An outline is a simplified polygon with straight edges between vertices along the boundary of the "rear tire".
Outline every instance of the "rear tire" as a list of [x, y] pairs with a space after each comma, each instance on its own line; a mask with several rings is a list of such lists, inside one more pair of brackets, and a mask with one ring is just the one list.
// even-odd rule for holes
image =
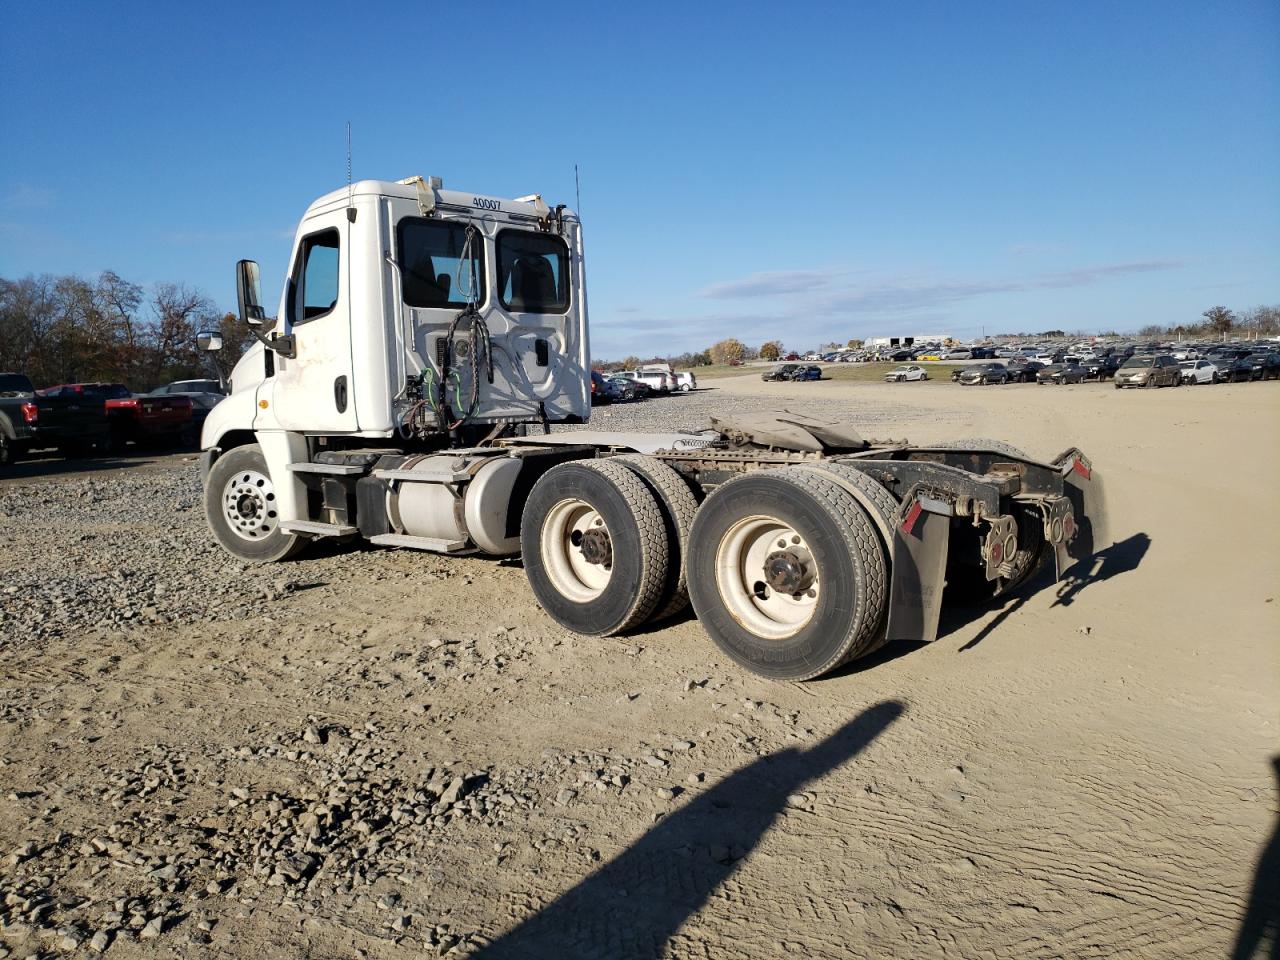
[[608, 462], [621, 463], [640, 476], [659, 502], [667, 529], [669, 548], [667, 580], [652, 619], [661, 620], [679, 613], [689, 606], [686, 574], [688, 537], [700, 502], [693, 489], [679, 472], [657, 459], [637, 454], [627, 454], [609, 458]]
[[752, 672], [773, 679], [798, 681], [815, 678], [870, 650], [882, 636], [887, 602], [887, 566], [881, 538], [858, 502], [833, 481], [809, 469], [782, 469], [744, 475], [721, 485], [700, 508], [690, 533], [688, 585], [693, 606], [709, 636], [726, 655]]
[[669, 537], [658, 502], [642, 479], [626, 465], [604, 461], [565, 462], [547, 471], [533, 487], [522, 514], [521, 549], [527, 578], [539, 603], [552, 619], [574, 632], [599, 637], [619, 633], [646, 621], [658, 604], [669, 573]]
[[214, 462], [205, 484], [204, 501], [207, 524], [220, 545], [234, 556], [247, 561], [263, 563], [284, 560], [299, 553], [307, 544], [303, 537], [282, 533], [276, 513], [274, 490], [263, 454], [256, 443], [228, 450]]

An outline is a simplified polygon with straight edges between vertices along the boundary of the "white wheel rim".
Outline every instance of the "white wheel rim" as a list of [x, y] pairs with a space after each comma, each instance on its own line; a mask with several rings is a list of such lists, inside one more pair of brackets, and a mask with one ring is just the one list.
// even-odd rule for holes
[[[753, 634], [769, 640], [784, 640], [800, 632], [813, 618], [820, 598], [820, 579], [818, 567], [804, 538], [790, 526], [775, 518], [766, 516], [753, 516], [737, 521], [722, 537], [716, 551], [715, 570], [719, 594], [733, 618]], [[781, 550], [801, 559], [810, 572], [811, 580], [799, 594], [791, 594], [770, 588], [766, 582], [766, 560]]]
[[577, 499], [567, 499], [554, 504], [541, 528], [540, 551], [545, 571], [554, 588], [562, 595], [575, 602], [585, 603], [600, 597], [611, 580], [612, 567], [590, 562], [584, 557], [581, 547], [581, 536], [590, 530], [609, 531], [598, 511], [587, 502]]
[[277, 507], [273, 487], [269, 477], [257, 470], [242, 470], [233, 475], [224, 486], [222, 501], [224, 516], [230, 529], [242, 539], [249, 541], [259, 541], [267, 537], [277, 526]]

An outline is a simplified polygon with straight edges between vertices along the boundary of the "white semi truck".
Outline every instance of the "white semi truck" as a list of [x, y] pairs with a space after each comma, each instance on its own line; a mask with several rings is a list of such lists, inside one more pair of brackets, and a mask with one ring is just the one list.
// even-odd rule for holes
[[[513, 200], [445, 189], [437, 178], [359, 182], [312, 202], [299, 225], [274, 323], [261, 304], [257, 264], [242, 260], [236, 269], [240, 316], [257, 338], [231, 371], [229, 395], [210, 413], [203, 428], [201, 465], [208, 525], [223, 548], [246, 561], [284, 561], [317, 539], [359, 537], [390, 547], [501, 557], [519, 554], [537, 600], [551, 618], [577, 633], [610, 636], [691, 607], [713, 641], [736, 662], [766, 677], [797, 680], [819, 676], [894, 639], [934, 640], [944, 597], [988, 597], [1014, 588], [1052, 557], [1059, 573], [1103, 545], [1100, 478], [1078, 449], [1042, 463], [996, 440], [925, 446], [864, 439], [848, 426], [792, 413], [714, 418], [703, 432], [664, 434], [553, 431], [556, 424], [585, 424], [590, 414], [588, 321], [582, 231], [576, 214], [532, 196]], [[217, 335], [200, 334], [205, 349], [220, 349]]]

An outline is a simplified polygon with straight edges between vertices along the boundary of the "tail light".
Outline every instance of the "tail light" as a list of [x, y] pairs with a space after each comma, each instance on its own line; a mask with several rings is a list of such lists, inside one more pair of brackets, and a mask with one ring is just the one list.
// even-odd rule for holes
[[30, 402], [26, 402], [21, 405], [21, 410], [23, 417], [25, 423], [30, 425], [38, 423], [39, 411], [37, 404]]

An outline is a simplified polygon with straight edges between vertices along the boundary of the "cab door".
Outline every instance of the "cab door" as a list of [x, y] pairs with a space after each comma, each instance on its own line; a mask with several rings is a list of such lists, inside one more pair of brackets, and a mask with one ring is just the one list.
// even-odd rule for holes
[[295, 357], [274, 357], [275, 376], [270, 380], [270, 402], [276, 425], [281, 429], [330, 434], [356, 431], [357, 421], [352, 376], [350, 272], [347, 223], [340, 211], [305, 220], [302, 235], [298, 240], [282, 304], [281, 333], [294, 336]]

